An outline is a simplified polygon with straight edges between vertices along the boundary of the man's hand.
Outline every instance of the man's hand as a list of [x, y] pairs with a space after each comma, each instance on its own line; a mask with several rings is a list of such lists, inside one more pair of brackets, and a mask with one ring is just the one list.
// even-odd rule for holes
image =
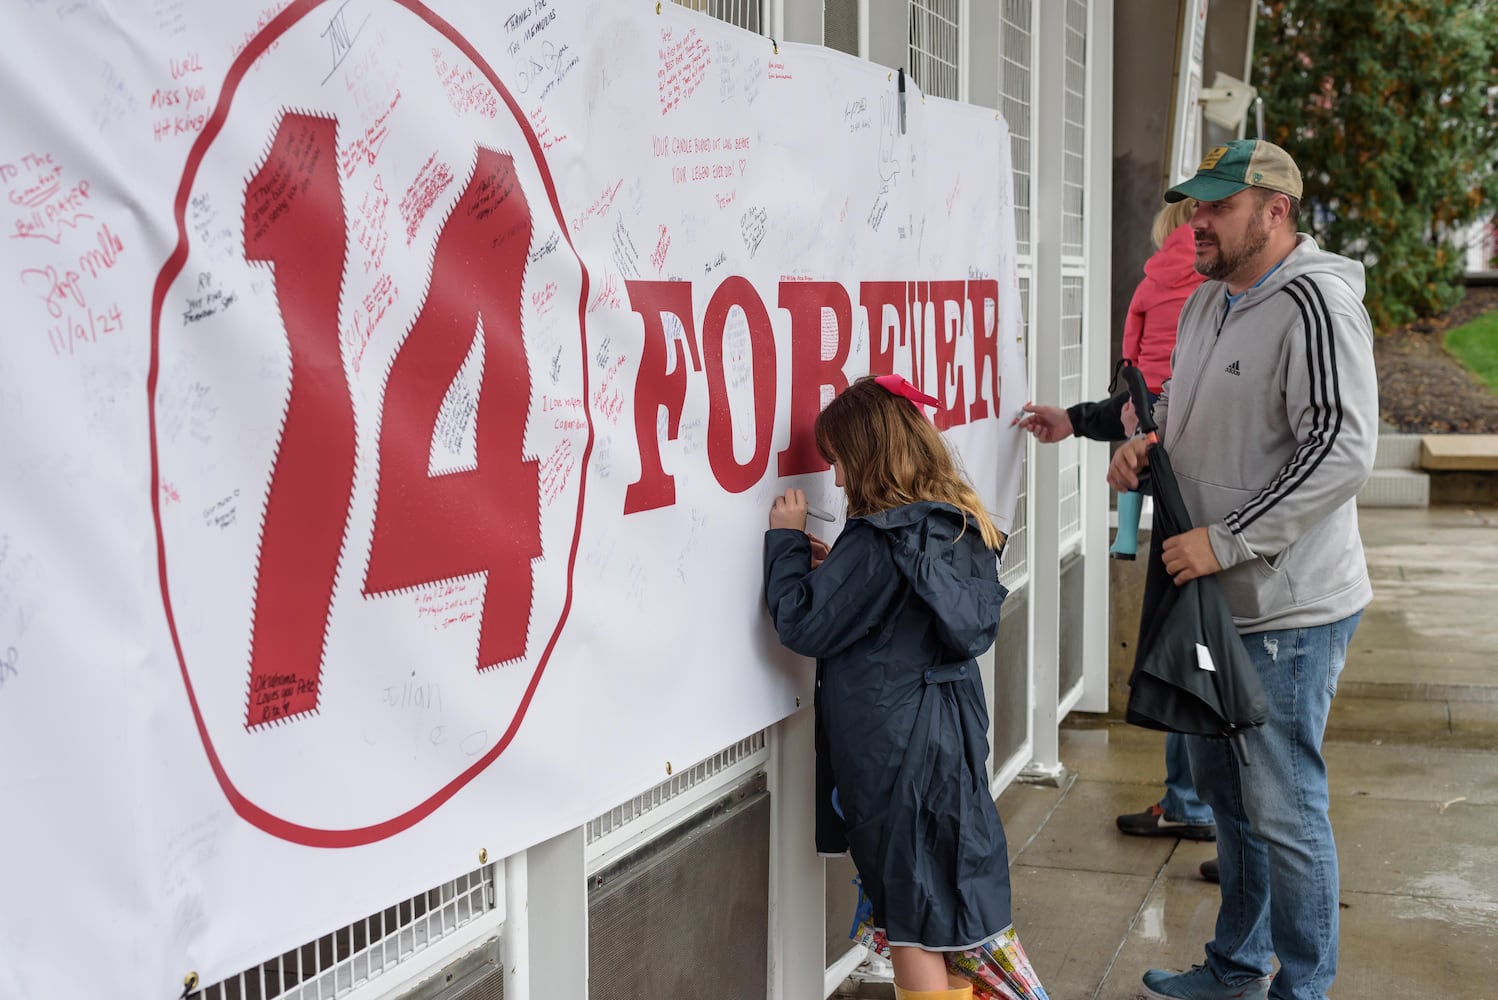
[[1137, 489], [1139, 482], [1139, 470], [1148, 466], [1147, 440], [1143, 438], [1134, 438], [1121, 445], [1115, 452], [1107, 474], [1108, 484], [1119, 492], [1127, 492]]
[[1062, 408], [1035, 404], [1027, 402], [1012, 424], [1028, 431], [1043, 443], [1055, 443], [1073, 436], [1074, 430], [1066, 410]]
[[769, 516], [769, 528], [774, 529], [782, 528], [805, 531], [807, 514], [807, 504], [804, 491], [800, 489], [787, 489], [784, 494], [774, 500]]
[[1177, 586], [1193, 579], [1217, 573], [1222, 569], [1211, 546], [1207, 527], [1198, 527], [1164, 540], [1162, 548], [1162, 556], [1164, 567]]

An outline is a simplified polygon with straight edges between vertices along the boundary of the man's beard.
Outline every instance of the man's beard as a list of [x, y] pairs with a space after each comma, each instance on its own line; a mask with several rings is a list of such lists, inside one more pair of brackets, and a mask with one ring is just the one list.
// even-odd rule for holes
[[1238, 251], [1230, 253], [1223, 248], [1220, 240], [1213, 238], [1218, 250], [1218, 255], [1212, 262], [1204, 264], [1198, 261], [1196, 270], [1210, 280], [1223, 280], [1232, 275], [1246, 263], [1252, 261], [1266, 248], [1269, 238], [1268, 230], [1257, 215], [1252, 220], [1244, 235], [1244, 243]]

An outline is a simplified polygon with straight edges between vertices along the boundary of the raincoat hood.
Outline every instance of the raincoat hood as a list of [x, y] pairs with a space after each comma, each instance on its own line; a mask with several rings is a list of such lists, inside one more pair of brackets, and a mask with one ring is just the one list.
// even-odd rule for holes
[[916, 595], [930, 608], [940, 638], [954, 659], [977, 656], [987, 650], [995, 640], [998, 625], [996, 611], [1007, 593], [992, 572], [992, 554], [986, 554], [988, 573], [978, 560], [988, 552], [977, 523], [949, 504], [924, 501], [905, 505], [862, 518], [887, 536], [894, 565]]
[[1194, 234], [1189, 224], [1183, 224], [1171, 231], [1164, 244], [1144, 264], [1144, 274], [1164, 288], [1192, 290], [1205, 279], [1195, 268]]

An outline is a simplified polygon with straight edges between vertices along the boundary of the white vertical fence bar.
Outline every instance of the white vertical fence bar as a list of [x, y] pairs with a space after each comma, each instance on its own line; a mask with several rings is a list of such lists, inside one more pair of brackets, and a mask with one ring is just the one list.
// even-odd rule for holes
[[[1029, 338], [1034, 367], [1031, 397], [1041, 401], [1058, 400], [1061, 390], [1062, 255], [1064, 162], [1062, 128], [1065, 109], [1065, 7], [1061, 3], [1041, 2], [1034, 9], [1037, 46], [1034, 60], [1033, 115], [1036, 168], [1031, 209], [1034, 282], [1031, 292], [1034, 324]], [[1032, 681], [1032, 759], [1023, 774], [1031, 780], [1049, 780], [1060, 774], [1059, 750], [1060, 524], [1060, 450], [1053, 446], [1037, 447], [1032, 438], [1028, 448], [1028, 522], [1031, 550], [1029, 613]]]
[[[1085, 257], [1089, 275], [1084, 319], [1085, 381], [1095, 395], [1108, 379], [1111, 357], [1109, 330], [1111, 258], [1112, 180], [1112, 101], [1114, 0], [1091, 0], [1089, 14], [1087, 64]], [[1105, 442], [1087, 442], [1082, 455], [1083, 547], [1083, 607], [1085, 611], [1082, 627], [1083, 685], [1076, 709], [1090, 712], [1108, 711], [1109, 658], [1109, 595], [1108, 518], [1109, 491], [1104, 480], [1110, 451]]]
[[506, 996], [516, 998], [531, 997], [531, 965], [529, 951], [529, 924], [526, 908], [529, 894], [527, 852], [523, 851], [505, 860], [506, 887], [506, 913], [513, 915], [506, 923], [502, 946], [502, 954], [505, 967], [504, 976]]
[[505, 985], [505, 1000], [552, 1000], [565, 997], [586, 998], [588, 991], [588, 907], [585, 871], [585, 828], [579, 827], [528, 849], [525, 853], [525, 878], [527, 885], [524, 907], [511, 913], [512, 920], [525, 920], [526, 945], [521, 960], [530, 964], [524, 993]]
[[[995, 58], [998, 63], [999, 104], [1010, 133], [1021, 314], [1026, 344], [1027, 376], [1034, 385], [1032, 338], [1034, 331], [1031, 291], [1034, 283], [1030, 214], [1033, 201], [1032, 179], [1035, 174], [1032, 92], [1036, 46], [1035, 41], [1034, 0], [1004, 0], [998, 13], [999, 27], [998, 48]], [[1001, 569], [1001, 582], [1018, 597], [1028, 583], [1031, 552], [1028, 513], [1031, 500], [1030, 485], [1033, 474], [1026, 460], [1022, 475], [1022, 488], [1016, 504], [1013, 527]], [[1027, 646], [1024, 669], [1032, 657]]]
[[809, 706], [771, 728], [767, 780], [771, 804], [770, 884], [768, 952], [768, 1000], [805, 1000], [828, 978], [825, 963], [825, 864], [815, 851], [812, 836], [814, 825], [814, 721]]
[[972, 29], [971, 0], [959, 0], [958, 11], [959, 38], [957, 44], [959, 74], [958, 75], [958, 101], [970, 102], [971, 83], [970, 60], [965, 56], [968, 50], [967, 35]]

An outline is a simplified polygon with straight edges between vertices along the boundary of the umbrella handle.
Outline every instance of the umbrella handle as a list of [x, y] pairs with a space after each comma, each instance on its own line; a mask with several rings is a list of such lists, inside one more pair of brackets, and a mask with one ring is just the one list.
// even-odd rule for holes
[[1239, 765], [1245, 767], [1250, 766], [1251, 762], [1248, 755], [1245, 734], [1243, 730], [1237, 730], [1231, 737], [1231, 741], [1238, 759]]
[[1158, 427], [1153, 419], [1146, 380], [1143, 374], [1137, 367], [1126, 363], [1120, 365], [1118, 374], [1123, 380], [1130, 395], [1138, 422], [1138, 431], [1142, 434], [1153, 433]]

